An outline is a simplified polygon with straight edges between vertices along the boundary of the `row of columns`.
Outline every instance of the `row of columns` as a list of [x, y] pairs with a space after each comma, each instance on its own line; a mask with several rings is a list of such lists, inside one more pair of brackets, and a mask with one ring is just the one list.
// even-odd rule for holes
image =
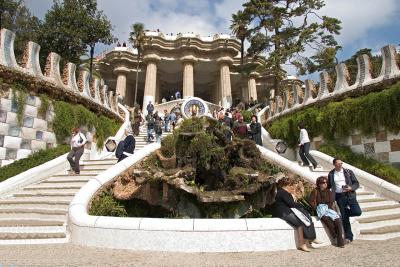
[[[213, 102], [227, 108], [231, 107], [232, 103], [232, 96], [230, 74], [230, 66], [234, 61], [229, 57], [222, 57], [217, 60], [219, 68], [219, 74], [215, 77], [216, 83], [214, 94], [212, 94]], [[157, 73], [157, 64], [161, 59], [158, 55], [154, 54], [144, 56], [144, 61], [147, 65], [146, 72], [143, 106], [144, 109], [150, 101], [154, 104], [154, 100], [159, 98], [160, 91]], [[194, 65], [197, 59], [192, 56], [186, 56], [181, 59], [183, 67], [183, 98], [194, 96]], [[117, 77], [116, 93], [124, 98], [126, 97], [126, 87], [128, 68], [124, 67], [117, 67], [114, 71]], [[243, 92], [243, 98], [248, 101], [250, 98], [257, 99], [256, 80], [258, 73], [250, 73], [247, 86]]]

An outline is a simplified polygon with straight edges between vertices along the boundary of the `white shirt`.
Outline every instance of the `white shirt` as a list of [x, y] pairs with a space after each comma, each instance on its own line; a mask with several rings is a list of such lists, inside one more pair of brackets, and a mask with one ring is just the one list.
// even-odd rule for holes
[[310, 141], [307, 130], [305, 129], [301, 129], [300, 132], [300, 145], [304, 145], [306, 143], [310, 142]]
[[343, 192], [342, 187], [346, 185], [346, 182], [344, 173], [343, 168], [338, 172], [335, 169], [334, 173], [335, 191], [337, 193], [341, 193]]
[[[71, 146], [72, 148], [79, 147], [80, 147], [86, 143], [87, 141], [86, 137], [80, 132], [79, 132], [74, 136], [72, 137], [71, 142]], [[79, 141], [82, 140], [82, 142]]]

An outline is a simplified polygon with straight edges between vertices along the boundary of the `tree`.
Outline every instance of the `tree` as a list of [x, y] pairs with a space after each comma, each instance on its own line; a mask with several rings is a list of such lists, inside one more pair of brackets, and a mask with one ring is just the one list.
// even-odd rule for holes
[[250, 16], [246, 13], [240, 10], [235, 14], [232, 14], [232, 18], [230, 28], [237, 39], [239, 39], [241, 43], [241, 67], [243, 67], [244, 61], [244, 45], [245, 41], [249, 36], [250, 38], [250, 30], [248, 29], [248, 25], [250, 21]]
[[[46, 52], [46, 56], [50, 52], [56, 52], [66, 61], [72, 62], [76, 64], [80, 64], [80, 57], [85, 54], [86, 49], [90, 47], [90, 57], [92, 62], [94, 53], [95, 43], [101, 43], [110, 44], [113, 39], [111, 32], [112, 29], [111, 24], [103, 12], [97, 10], [97, 0], [54, 0], [52, 8], [46, 13], [44, 22], [39, 35], [41, 47]], [[90, 64], [90, 72], [92, 63]]]
[[109, 45], [114, 42], [114, 38], [111, 32], [112, 28], [111, 22], [108, 19], [102, 12], [97, 10], [97, 5], [96, 1], [91, 1], [92, 3], [91, 5], [87, 6], [86, 11], [88, 16], [83, 30], [85, 34], [83, 36], [83, 42], [89, 46], [90, 50], [90, 57], [89, 66], [90, 80], [92, 79], [93, 65], [93, 61], [94, 51], [96, 43], [101, 43]]
[[132, 30], [129, 35], [129, 40], [133, 45], [133, 47], [137, 49], [137, 57], [136, 78], [135, 90], [134, 101], [134, 105], [136, 105], [137, 94], [138, 86], [139, 64], [140, 57], [142, 52], [144, 43], [146, 39], [146, 36], [144, 30], [144, 24], [142, 23], [136, 23], [131, 26]]
[[[274, 76], [274, 88], [277, 94], [279, 82], [286, 73], [281, 65], [286, 64], [292, 64], [303, 73], [314, 71], [323, 67], [318, 65], [318, 58], [320, 63], [324, 63], [328, 60], [332, 59], [332, 52], [336, 52], [340, 47], [333, 36], [339, 34], [341, 28], [339, 19], [318, 15], [316, 12], [324, 6], [324, 0], [251, 0], [243, 4], [244, 12], [250, 16], [250, 23], [252, 35], [250, 38], [250, 47], [248, 51], [250, 55], [256, 55], [268, 52], [266, 59], [266, 67], [271, 71]], [[305, 55], [309, 50], [317, 52], [315, 57]]]
[[22, 56], [26, 43], [30, 41], [37, 41], [37, 33], [40, 26], [40, 20], [36, 17], [31, 15], [30, 11], [25, 6], [23, 0], [0, 0], [0, 28], [5, 28], [10, 30], [16, 33], [16, 38], [14, 44], [14, 49], [16, 57]]

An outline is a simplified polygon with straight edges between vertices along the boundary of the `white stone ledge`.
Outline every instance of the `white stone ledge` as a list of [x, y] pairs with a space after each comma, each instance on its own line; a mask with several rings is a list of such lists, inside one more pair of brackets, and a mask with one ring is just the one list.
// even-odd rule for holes
[[[69, 229], [72, 243], [82, 245], [120, 249], [126, 249], [151, 251], [202, 252], [232, 252], [255, 251], [267, 251], [295, 249], [296, 245], [294, 229], [284, 221], [278, 218], [240, 219], [176, 219], [154, 218], [135, 218], [92, 216], [88, 215], [88, 206], [91, 199], [102, 187], [124, 171], [160, 147], [160, 144], [149, 144], [130, 157], [118, 163], [89, 181], [77, 194], [71, 203], [69, 210]], [[281, 166], [286, 166], [289, 170], [304, 176], [309, 176], [310, 172], [279, 155], [264, 148], [258, 147], [264, 156], [273, 161], [279, 161]], [[318, 240], [324, 241], [324, 245], [331, 245], [327, 233], [320, 222], [316, 220], [315, 224]], [[359, 233], [357, 221], [352, 220], [352, 227], [356, 237]]]

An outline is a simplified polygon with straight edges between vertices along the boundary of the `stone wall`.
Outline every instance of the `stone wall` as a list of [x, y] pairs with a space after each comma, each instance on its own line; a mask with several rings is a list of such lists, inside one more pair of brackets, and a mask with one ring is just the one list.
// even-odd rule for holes
[[[0, 166], [4, 166], [11, 163], [16, 160], [28, 157], [32, 153], [42, 149], [51, 148], [57, 146], [56, 136], [55, 135], [52, 128], [52, 121], [54, 117], [53, 107], [50, 105], [45, 115], [40, 114], [38, 111], [41, 105], [41, 101], [39, 97], [27, 94], [22, 125], [19, 124], [17, 117], [17, 104], [12, 97], [12, 90], [10, 89], [8, 93], [3, 91], [0, 100]], [[93, 134], [89, 132], [85, 134], [88, 139], [87, 148], [90, 148]], [[83, 132], [87, 132], [87, 129], [83, 129]]]
[[[357, 153], [362, 154], [367, 157], [373, 158], [383, 163], [389, 164], [395, 167], [400, 168], [400, 133], [392, 133], [382, 129], [374, 134], [369, 136], [362, 135], [360, 132], [356, 131], [350, 136], [346, 138], [335, 140], [340, 144], [350, 147], [353, 152]], [[316, 137], [312, 139], [311, 145], [311, 149], [315, 149], [318, 150], [321, 145], [323, 141], [322, 137]]]

